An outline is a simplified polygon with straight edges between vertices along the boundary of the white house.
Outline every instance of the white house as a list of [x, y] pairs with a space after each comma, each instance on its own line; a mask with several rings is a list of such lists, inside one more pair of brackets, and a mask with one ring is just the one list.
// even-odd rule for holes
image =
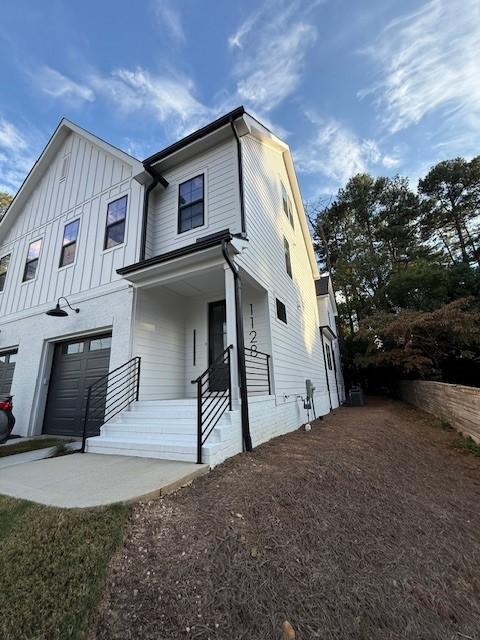
[[298, 427], [308, 419], [304, 406], [307, 379], [313, 384], [310, 415], [322, 416], [342, 402], [344, 395], [334, 317], [337, 312], [331, 284], [319, 275], [289, 147], [240, 107], [142, 162], [135, 159], [67, 120], [62, 120], [0, 223], [0, 394], [13, 394], [17, 433], [25, 436], [43, 433], [87, 437], [85, 450], [183, 460], [203, 459], [213, 465], [238, 452]]

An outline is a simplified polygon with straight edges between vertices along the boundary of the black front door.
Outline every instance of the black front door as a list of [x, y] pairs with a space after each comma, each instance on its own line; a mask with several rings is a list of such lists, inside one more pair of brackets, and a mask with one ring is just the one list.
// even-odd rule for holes
[[[226, 305], [225, 300], [209, 303], [208, 318], [209, 354], [209, 366], [216, 361], [226, 349]], [[229, 376], [228, 365], [221, 362], [214, 365], [213, 370], [210, 375], [209, 391], [225, 391], [228, 387], [229, 382], [228, 378]]]
[[[108, 373], [109, 368], [111, 335], [81, 338], [71, 341], [58, 344], [55, 347], [43, 428], [44, 433], [56, 435], [81, 436], [83, 431], [83, 423], [86, 399], [88, 387], [100, 378]], [[90, 421], [88, 427], [88, 435], [96, 435], [102, 423], [102, 414], [106, 385], [98, 390], [103, 398], [96, 393], [95, 402], [99, 409], [95, 414], [95, 419]]]

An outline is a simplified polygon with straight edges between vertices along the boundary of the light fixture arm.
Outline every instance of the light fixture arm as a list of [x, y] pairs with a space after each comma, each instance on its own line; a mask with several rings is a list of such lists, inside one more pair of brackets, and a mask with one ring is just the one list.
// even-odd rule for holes
[[69, 308], [76, 313], [79, 313], [81, 309], [77, 308], [73, 308], [70, 304], [68, 300], [63, 296], [62, 296], [58, 298], [57, 303], [58, 308], [60, 305], [60, 300], [64, 300]]

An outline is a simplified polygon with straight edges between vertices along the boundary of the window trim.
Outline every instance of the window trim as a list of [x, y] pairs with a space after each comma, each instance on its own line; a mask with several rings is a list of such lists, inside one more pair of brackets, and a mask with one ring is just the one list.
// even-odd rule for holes
[[[65, 248], [69, 247], [73, 244], [78, 245], [78, 239], [80, 234], [81, 222], [81, 218], [80, 217], [67, 221], [64, 225], [64, 229], [62, 239], [62, 243], [60, 249], [60, 255], [59, 259], [58, 268], [60, 270], [72, 267], [76, 264], [77, 256], [77, 245], [75, 248], [75, 253], [73, 261], [65, 265], [62, 265], [62, 260]], [[78, 228], [76, 238], [75, 240], [64, 245], [63, 242], [65, 235], [65, 230], [68, 225], [72, 224], [78, 220]]]
[[[125, 245], [127, 234], [128, 213], [129, 203], [129, 192], [108, 199], [106, 203], [105, 222], [104, 236], [103, 247], [103, 253], [114, 250], [124, 245]], [[109, 205], [124, 198], [126, 198], [125, 216], [122, 220], [118, 220], [108, 226], [108, 209]], [[123, 241], [110, 247], [106, 247], [107, 241], [107, 235], [108, 229], [119, 224], [120, 222], [125, 222], [124, 233]]]
[[5, 273], [5, 277], [3, 286], [0, 290], [0, 295], [5, 289], [5, 288], [7, 281], [8, 275], [12, 261], [12, 251], [9, 252], [4, 254], [0, 257], [0, 263], [4, 258], [9, 257], [9, 262]]
[[[177, 236], [193, 233], [206, 226], [207, 222], [206, 209], [206, 186], [207, 182], [206, 177], [207, 171], [190, 176], [184, 179], [180, 182], [178, 182], [177, 195]], [[203, 202], [203, 222], [201, 225], [182, 231], [180, 229], [180, 215], [181, 209], [189, 207], [200, 202]], [[200, 177], [201, 177], [203, 182], [202, 186], [203, 188], [203, 197], [185, 205], [180, 205], [180, 187], [184, 184], [193, 180]]]
[[290, 245], [286, 237], [284, 235], [284, 251], [285, 265], [286, 271], [288, 276], [293, 280], [292, 269], [291, 258]]
[[[37, 279], [38, 273], [38, 269], [43, 249], [44, 239], [44, 235], [29, 242], [28, 245], [24, 264], [24, 268], [22, 274], [22, 285], [33, 282]], [[31, 245], [40, 240], [41, 242], [40, 249], [38, 257], [33, 260], [28, 261], [28, 253]], [[29, 279], [25, 281], [25, 276], [27, 268], [27, 265], [36, 260], [38, 262], [34, 278]]]
[[[283, 324], [288, 325], [288, 321], [287, 310], [286, 304], [279, 298], [276, 295], [275, 299], [276, 305], [276, 319]], [[279, 317], [279, 303], [283, 307], [285, 314], [285, 320]]]
[[333, 369], [332, 361], [333, 353], [331, 346], [327, 340], [325, 343], [326, 358], [328, 370], [332, 371]]

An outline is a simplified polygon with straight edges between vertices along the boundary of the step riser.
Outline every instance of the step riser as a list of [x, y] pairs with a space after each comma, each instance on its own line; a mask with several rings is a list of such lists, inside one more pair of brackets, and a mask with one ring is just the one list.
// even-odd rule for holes
[[[162, 445], [162, 441], [166, 438], [171, 442], [174, 441], [180, 445], [185, 444], [191, 446], [196, 445], [196, 433], [190, 433], [181, 434], [177, 433], [165, 433], [151, 432], [139, 430], [133, 430], [109, 429], [103, 427], [101, 431], [101, 436], [112, 440], [117, 439], [121, 440], [124, 438], [134, 438], [141, 441]], [[208, 442], [222, 442], [221, 434], [214, 430], [209, 437]]]
[[91, 445], [87, 449], [88, 453], [94, 453], [108, 455], [126, 455], [130, 456], [179, 461], [190, 462], [196, 462], [196, 455], [188, 453], [189, 454], [184, 454], [176, 452], [165, 452], [157, 453], [153, 451], [148, 452], [139, 450], [131, 449], [127, 451], [124, 449], [118, 449], [114, 447], [106, 448]]

